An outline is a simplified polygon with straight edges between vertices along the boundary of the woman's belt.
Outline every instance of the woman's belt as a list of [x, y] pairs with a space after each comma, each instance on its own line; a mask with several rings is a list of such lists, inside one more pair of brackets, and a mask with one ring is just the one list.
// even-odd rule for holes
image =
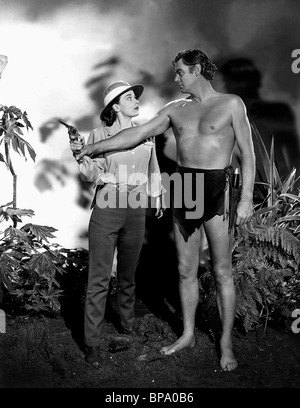
[[134, 190], [139, 187], [140, 189], [144, 189], [144, 185], [143, 184], [135, 185], [130, 185], [122, 184], [116, 183], [118, 184], [112, 184], [108, 183], [103, 186], [107, 189], [115, 191], [124, 192], [130, 192]]
[[96, 186], [96, 190], [91, 205], [91, 209], [95, 206], [96, 202], [96, 198], [99, 191], [103, 189], [112, 191], [121, 192], [127, 192], [129, 193], [136, 189], [136, 191], [146, 191], [146, 184], [132, 185], [120, 184], [118, 183], [114, 184], [110, 183], [104, 183], [106, 184], [98, 185]]

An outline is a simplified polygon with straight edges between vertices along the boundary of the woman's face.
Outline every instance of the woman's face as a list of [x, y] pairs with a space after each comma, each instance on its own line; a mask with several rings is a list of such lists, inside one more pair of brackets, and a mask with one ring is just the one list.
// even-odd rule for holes
[[125, 116], [130, 117], [134, 117], [138, 115], [139, 113], [139, 102], [136, 98], [134, 93], [133, 90], [131, 90], [121, 95], [120, 99], [118, 104], [116, 104], [119, 108], [119, 113], [123, 114]]

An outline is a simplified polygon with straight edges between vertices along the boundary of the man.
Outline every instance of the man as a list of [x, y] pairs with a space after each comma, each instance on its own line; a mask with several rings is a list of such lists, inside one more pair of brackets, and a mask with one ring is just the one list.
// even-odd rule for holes
[[175, 100], [166, 104], [153, 119], [140, 126], [122, 131], [114, 137], [102, 142], [85, 146], [78, 156], [79, 158], [116, 150], [125, 149], [137, 144], [149, 137], [161, 135], [171, 127], [176, 138], [178, 171], [182, 174], [189, 173], [204, 173], [204, 214], [202, 219], [185, 221], [180, 210], [174, 212], [174, 233], [177, 252], [180, 283], [179, 285], [183, 319], [183, 334], [176, 342], [160, 350], [163, 355], [171, 355], [186, 347], [193, 347], [195, 343], [194, 329], [195, 325], [195, 315], [199, 297], [198, 279], [197, 275], [199, 263], [199, 249], [201, 242], [200, 226], [203, 223], [210, 250], [210, 256], [216, 285], [217, 303], [222, 325], [222, 332], [220, 340], [220, 366], [223, 371], [233, 371], [238, 365], [233, 353], [232, 336], [236, 306], [236, 297], [232, 273], [231, 260], [232, 251], [228, 231], [228, 221], [224, 215], [224, 192], [226, 181], [225, 169], [230, 163], [234, 144], [237, 143], [241, 153], [242, 188], [240, 200], [237, 209], [237, 224], [245, 222], [250, 218], [253, 212], [252, 200], [255, 171], [255, 159], [249, 123], [244, 103], [237, 95], [219, 93], [213, 89], [211, 84], [216, 68], [210, 59], [199, 49], [191, 49], [179, 52], [173, 61], [175, 79], [182, 93], [191, 94], [187, 98]]

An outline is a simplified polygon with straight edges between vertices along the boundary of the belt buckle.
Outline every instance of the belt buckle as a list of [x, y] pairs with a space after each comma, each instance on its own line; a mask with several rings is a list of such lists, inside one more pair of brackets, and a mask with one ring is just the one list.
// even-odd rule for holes
[[114, 186], [114, 190], [117, 191], [121, 191], [121, 187], [123, 187], [127, 190], [122, 190], [125, 191], [130, 192], [135, 189], [135, 188], [139, 186], [140, 185], [125, 185], [121, 186], [120, 184], [117, 184]]

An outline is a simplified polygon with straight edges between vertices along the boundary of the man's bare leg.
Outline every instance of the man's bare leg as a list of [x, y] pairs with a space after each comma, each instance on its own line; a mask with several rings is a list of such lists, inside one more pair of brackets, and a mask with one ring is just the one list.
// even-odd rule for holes
[[199, 302], [199, 293], [198, 280], [197, 276], [199, 263], [199, 256], [200, 234], [198, 229], [185, 241], [183, 236], [180, 230], [178, 221], [174, 216], [174, 234], [178, 260], [179, 282], [179, 288], [183, 320], [183, 335], [172, 344], [161, 349], [161, 353], [165, 355], [171, 355], [187, 347], [193, 347], [195, 344], [195, 337], [194, 335], [196, 310]]
[[221, 355], [220, 364], [222, 371], [233, 371], [237, 366], [237, 361], [234, 356], [233, 352], [232, 335], [236, 310], [236, 296], [232, 273], [232, 267], [231, 263], [232, 257], [232, 251], [230, 242], [230, 238], [228, 234], [228, 225], [227, 221], [223, 221], [223, 216], [215, 216], [204, 224], [210, 249], [210, 254], [212, 263], [212, 267], [216, 284], [217, 299], [217, 303], [222, 325], [222, 333], [220, 341], [220, 349]]

